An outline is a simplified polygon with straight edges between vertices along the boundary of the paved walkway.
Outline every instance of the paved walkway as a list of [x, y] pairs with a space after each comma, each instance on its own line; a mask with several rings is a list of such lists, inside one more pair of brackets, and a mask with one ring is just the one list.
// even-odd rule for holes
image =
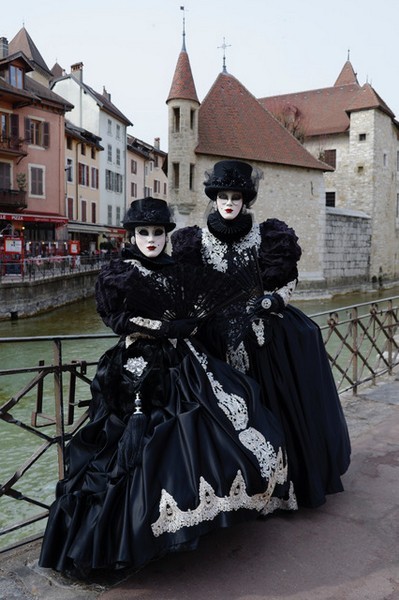
[[264, 521], [256, 521], [213, 533], [203, 539], [197, 551], [170, 555], [154, 563], [123, 581], [102, 581], [89, 585], [75, 584], [52, 572], [37, 567], [38, 545], [34, 544], [22, 551], [3, 557], [0, 570], [0, 597], [9, 600], [77, 600], [81, 598], [87, 600], [246, 600], [399, 600], [399, 378], [391, 378], [361, 393], [355, 398], [349, 395], [342, 398], [352, 440], [353, 453], [351, 466], [344, 478], [345, 492], [329, 497], [325, 505], [315, 510], [301, 509], [295, 514], [271, 517]]

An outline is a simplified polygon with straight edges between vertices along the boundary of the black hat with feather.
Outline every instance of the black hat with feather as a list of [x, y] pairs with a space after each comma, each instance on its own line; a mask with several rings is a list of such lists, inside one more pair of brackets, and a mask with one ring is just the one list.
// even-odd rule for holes
[[243, 201], [246, 206], [252, 204], [257, 194], [257, 184], [260, 177], [259, 173], [253, 169], [251, 165], [242, 161], [228, 160], [216, 162], [211, 173], [206, 173], [207, 179], [204, 183], [206, 195], [212, 200], [216, 200], [218, 193], [222, 191], [234, 191], [242, 193]]

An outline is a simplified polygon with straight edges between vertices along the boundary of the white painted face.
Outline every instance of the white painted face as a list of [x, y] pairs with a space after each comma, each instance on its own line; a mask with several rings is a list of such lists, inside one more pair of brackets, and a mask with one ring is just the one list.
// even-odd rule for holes
[[240, 212], [242, 208], [243, 204], [243, 198], [241, 192], [231, 191], [218, 192], [216, 201], [217, 205], [217, 209], [220, 214], [224, 219], [228, 220], [232, 220], [236, 218]]
[[146, 226], [141, 226], [135, 227], [135, 233], [134, 238], [137, 246], [144, 255], [149, 258], [155, 258], [159, 256], [165, 247], [166, 241], [166, 232], [163, 226], [144, 225]]

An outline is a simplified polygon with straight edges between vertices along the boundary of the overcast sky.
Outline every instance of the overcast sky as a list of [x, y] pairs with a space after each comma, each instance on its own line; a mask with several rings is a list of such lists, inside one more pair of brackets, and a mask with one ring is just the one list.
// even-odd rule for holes
[[56, 61], [69, 73], [71, 64], [82, 61], [84, 65], [84, 81], [100, 93], [105, 85], [113, 102], [135, 125], [128, 132], [152, 145], [155, 137], [161, 137], [161, 149], [167, 151], [167, 107], [165, 103], [182, 44], [183, 15], [186, 28], [186, 44], [199, 100], [203, 99], [222, 69], [223, 51], [221, 47], [225, 39], [227, 70], [257, 97], [321, 88], [333, 85], [350, 52], [350, 59], [361, 85], [369, 81], [399, 119], [399, 84], [397, 80], [397, 26], [399, 14], [399, 0], [335, 0], [329, 3], [317, 0], [188, 0], [69, 0], [18, 0], [15, 7], [2, 12], [0, 35], [11, 40], [24, 24], [50, 69]]

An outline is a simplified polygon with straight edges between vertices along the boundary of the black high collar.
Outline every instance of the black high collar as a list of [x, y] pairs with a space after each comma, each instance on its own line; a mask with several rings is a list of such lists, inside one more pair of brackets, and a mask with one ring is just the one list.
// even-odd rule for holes
[[252, 226], [252, 218], [251, 214], [244, 214], [241, 212], [235, 219], [227, 220], [222, 217], [218, 211], [215, 211], [208, 216], [207, 225], [210, 232], [221, 241], [227, 243], [237, 241], [249, 233]]

